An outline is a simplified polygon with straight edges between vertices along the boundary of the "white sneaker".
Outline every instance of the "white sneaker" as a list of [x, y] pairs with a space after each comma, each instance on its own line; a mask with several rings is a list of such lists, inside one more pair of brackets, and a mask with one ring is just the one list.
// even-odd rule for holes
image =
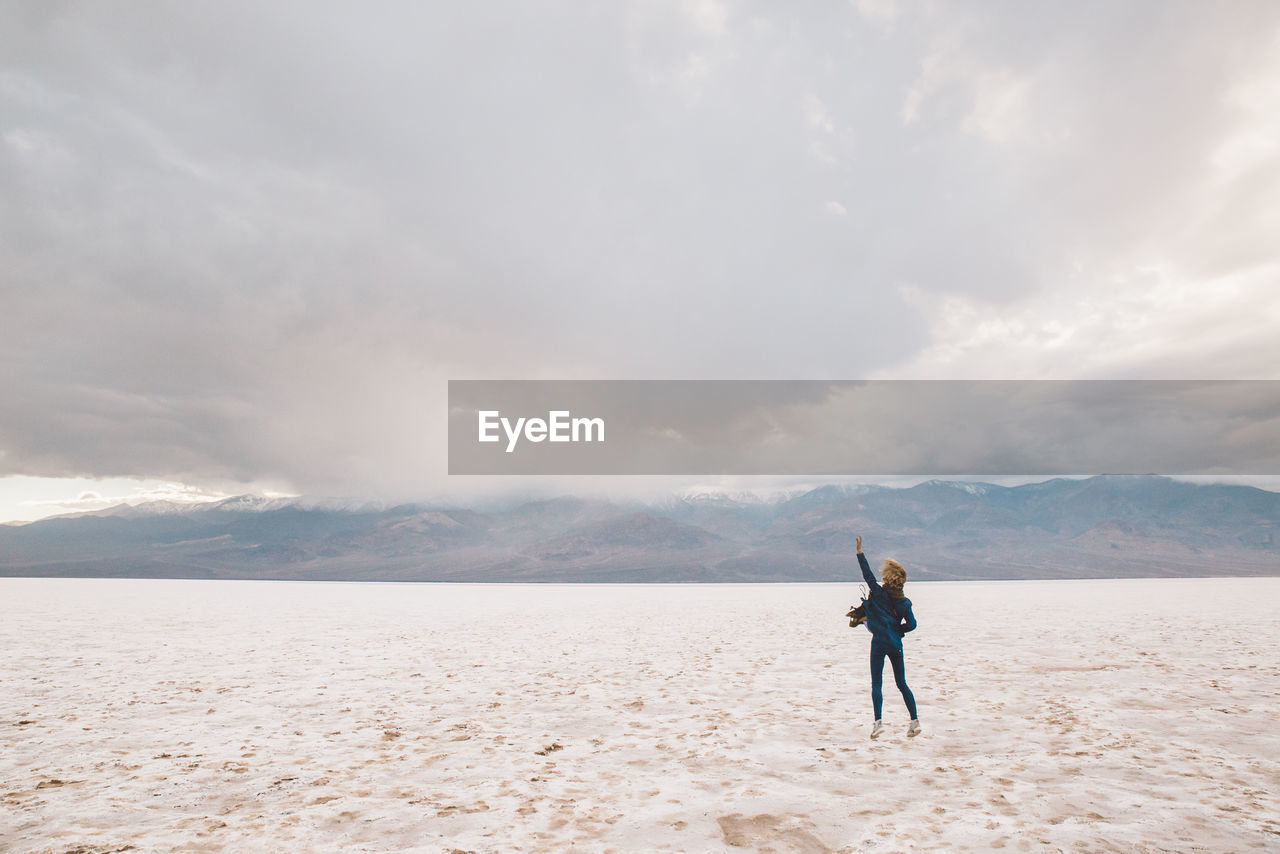
[[879, 720], [875, 720], [870, 736], [871, 739], [877, 739], [883, 731], [883, 723]]
[[907, 737], [913, 737], [917, 735], [921, 732], [921, 727], [919, 721], [915, 719], [912, 719], [909, 724], [907, 731]]

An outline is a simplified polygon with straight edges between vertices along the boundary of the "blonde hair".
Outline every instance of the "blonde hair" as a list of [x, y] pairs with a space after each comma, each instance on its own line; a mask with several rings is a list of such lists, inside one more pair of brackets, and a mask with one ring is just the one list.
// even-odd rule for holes
[[900, 563], [892, 559], [885, 559], [881, 570], [882, 584], [888, 588], [895, 588], [900, 591], [905, 584], [907, 577], [906, 571]]

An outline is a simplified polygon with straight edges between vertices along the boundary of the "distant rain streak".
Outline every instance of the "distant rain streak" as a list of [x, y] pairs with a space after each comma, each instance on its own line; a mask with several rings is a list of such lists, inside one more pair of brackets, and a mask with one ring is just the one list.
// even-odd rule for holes
[[500, 442], [499, 427], [507, 435], [506, 453], [512, 453], [522, 434], [528, 441], [537, 443], [546, 440], [553, 442], [605, 442], [603, 418], [573, 418], [568, 410], [549, 410], [547, 419], [518, 417], [513, 424], [509, 418], [502, 417], [499, 410], [479, 410], [478, 415], [478, 442]]

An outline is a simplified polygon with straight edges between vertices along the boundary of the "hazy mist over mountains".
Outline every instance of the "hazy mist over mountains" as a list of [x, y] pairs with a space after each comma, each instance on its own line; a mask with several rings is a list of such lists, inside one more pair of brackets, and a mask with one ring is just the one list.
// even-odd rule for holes
[[155, 503], [43, 520], [22, 526], [0, 526], [0, 575], [492, 582], [674, 582], [825, 581], [855, 578], [855, 536], [863, 534], [871, 561], [894, 555], [906, 564], [913, 580], [1280, 575], [1280, 494], [1245, 486], [1187, 483], [1157, 476], [1100, 476], [1082, 480], [1057, 479], [1019, 486], [933, 481], [906, 488], [831, 485], [770, 500], [710, 495], [678, 497], [648, 503], [567, 497], [480, 508], [242, 496], [208, 504]]

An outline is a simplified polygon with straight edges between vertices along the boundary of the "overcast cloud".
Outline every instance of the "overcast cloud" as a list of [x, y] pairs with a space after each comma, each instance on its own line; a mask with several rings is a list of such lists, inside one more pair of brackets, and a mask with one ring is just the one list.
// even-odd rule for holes
[[446, 481], [446, 381], [451, 378], [1010, 378], [1280, 379], [1280, 5], [1273, 2], [980, 3], [874, 2], [790, 5], [702, 2], [420, 4], [130, 2], [5, 3], [0, 15], [0, 476], [159, 478], [217, 491], [249, 488], [407, 497], [465, 488]]

